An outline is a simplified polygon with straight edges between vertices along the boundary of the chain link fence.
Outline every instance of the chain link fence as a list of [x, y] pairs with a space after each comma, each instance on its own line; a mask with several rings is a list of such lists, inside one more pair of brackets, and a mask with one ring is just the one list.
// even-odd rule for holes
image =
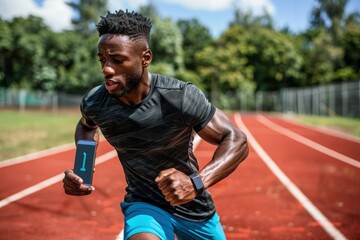
[[80, 102], [83, 96], [79, 95], [76, 95], [64, 93], [48, 92], [27, 90], [25, 89], [12, 89], [0, 88], [0, 108], [16, 108], [22, 111], [28, 108], [51, 109], [57, 111], [61, 107], [79, 107]]
[[301, 88], [284, 88], [279, 91], [269, 92], [260, 91], [253, 94], [238, 92], [229, 92], [217, 97], [211, 101], [218, 107], [231, 110], [239, 110], [243, 112], [261, 111], [270, 112], [279, 112], [300, 114], [328, 116], [341, 116], [355, 118], [360, 118], [360, 81], [355, 81], [349, 82]]
[[[284, 88], [279, 91], [269, 92], [264, 92], [260, 91], [253, 94], [242, 92], [235, 92], [217, 93], [211, 100], [215, 105], [223, 109], [246, 112], [258, 111], [291, 113], [311, 115], [334, 116], [340, 116], [356, 118], [360, 118], [360, 80], [358, 81], [341, 83], [302, 88]], [[22, 90], [16, 90], [0, 88], [0, 108], [17, 108], [21, 110], [33, 107], [56, 110], [62, 107], [78, 107], [83, 95], [75, 95], [64, 93], [50, 93], [38, 91]]]
[[310, 88], [296, 89], [284, 89], [280, 92], [281, 112], [292, 112], [300, 114], [317, 115], [334, 116], [336, 115], [356, 118], [360, 118], [360, 81], [355, 82], [347, 82]]

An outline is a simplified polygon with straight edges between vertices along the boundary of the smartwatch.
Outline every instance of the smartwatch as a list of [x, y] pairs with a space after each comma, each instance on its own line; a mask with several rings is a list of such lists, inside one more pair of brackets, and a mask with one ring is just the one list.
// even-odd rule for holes
[[189, 176], [197, 193], [197, 196], [201, 194], [203, 192], [204, 188], [203, 182], [202, 181], [200, 177], [199, 177], [197, 173], [194, 173], [190, 175]]

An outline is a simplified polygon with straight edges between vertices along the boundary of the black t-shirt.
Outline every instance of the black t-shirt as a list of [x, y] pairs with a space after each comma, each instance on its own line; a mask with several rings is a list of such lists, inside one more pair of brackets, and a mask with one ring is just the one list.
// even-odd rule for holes
[[188, 175], [198, 171], [199, 166], [196, 158], [193, 153], [192, 144], [195, 132], [200, 131], [211, 119], [215, 112], [215, 107], [208, 101], [203, 93], [193, 84], [180, 81], [173, 78], [152, 74], [150, 94], [139, 105], [124, 105], [117, 98], [110, 96], [103, 85], [94, 88], [85, 95], [81, 104], [81, 111], [89, 126], [98, 126], [107, 140], [117, 151], [119, 158], [124, 170], [127, 182], [126, 195], [124, 201], [129, 202], [141, 201], [150, 203], [161, 207], [177, 216], [194, 221], [201, 221], [206, 220], [213, 216], [215, 209], [212, 199], [208, 191], [204, 191], [201, 195], [189, 203], [173, 207], [165, 200], [155, 181], [160, 171], [170, 168], [174, 168]]

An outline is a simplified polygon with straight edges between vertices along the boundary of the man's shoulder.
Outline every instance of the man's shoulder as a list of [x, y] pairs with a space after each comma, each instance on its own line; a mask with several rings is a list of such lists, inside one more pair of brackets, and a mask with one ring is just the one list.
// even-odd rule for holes
[[167, 76], [158, 74], [153, 74], [155, 81], [155, 86], [157, 89], [172, 90], [182, 90], [188, 83], [185, 82], [172, 77]]
[[106, 90], [104, 86], [105, 85], [101, 85], [97, 86], [88, 91], [84, 96], [84, 100], [88, 100], [94, 98], [96, 98], [102, 96], [105, 92], [106, 94]]
[[88, 91], [84, 96], [81, 102], [81, 109], [84, 111], [98, 111], [103, 104], [106, 100], [108, 95], [104, 86], [105, 85], [100, 85], [98, 86], [97, 86]]

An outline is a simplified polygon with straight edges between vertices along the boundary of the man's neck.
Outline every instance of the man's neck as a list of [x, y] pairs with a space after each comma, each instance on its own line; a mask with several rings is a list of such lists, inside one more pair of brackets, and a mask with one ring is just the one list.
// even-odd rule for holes
[[119, 101], [127, 105], [136, 105], [143, 101], [149, 94], [150, 93], [152, 78], [150, 73], [146, 71], [146, 74], [144, 71], [144, 76], [136, 88], [127, 93], [122, 97], [119, 98]]

